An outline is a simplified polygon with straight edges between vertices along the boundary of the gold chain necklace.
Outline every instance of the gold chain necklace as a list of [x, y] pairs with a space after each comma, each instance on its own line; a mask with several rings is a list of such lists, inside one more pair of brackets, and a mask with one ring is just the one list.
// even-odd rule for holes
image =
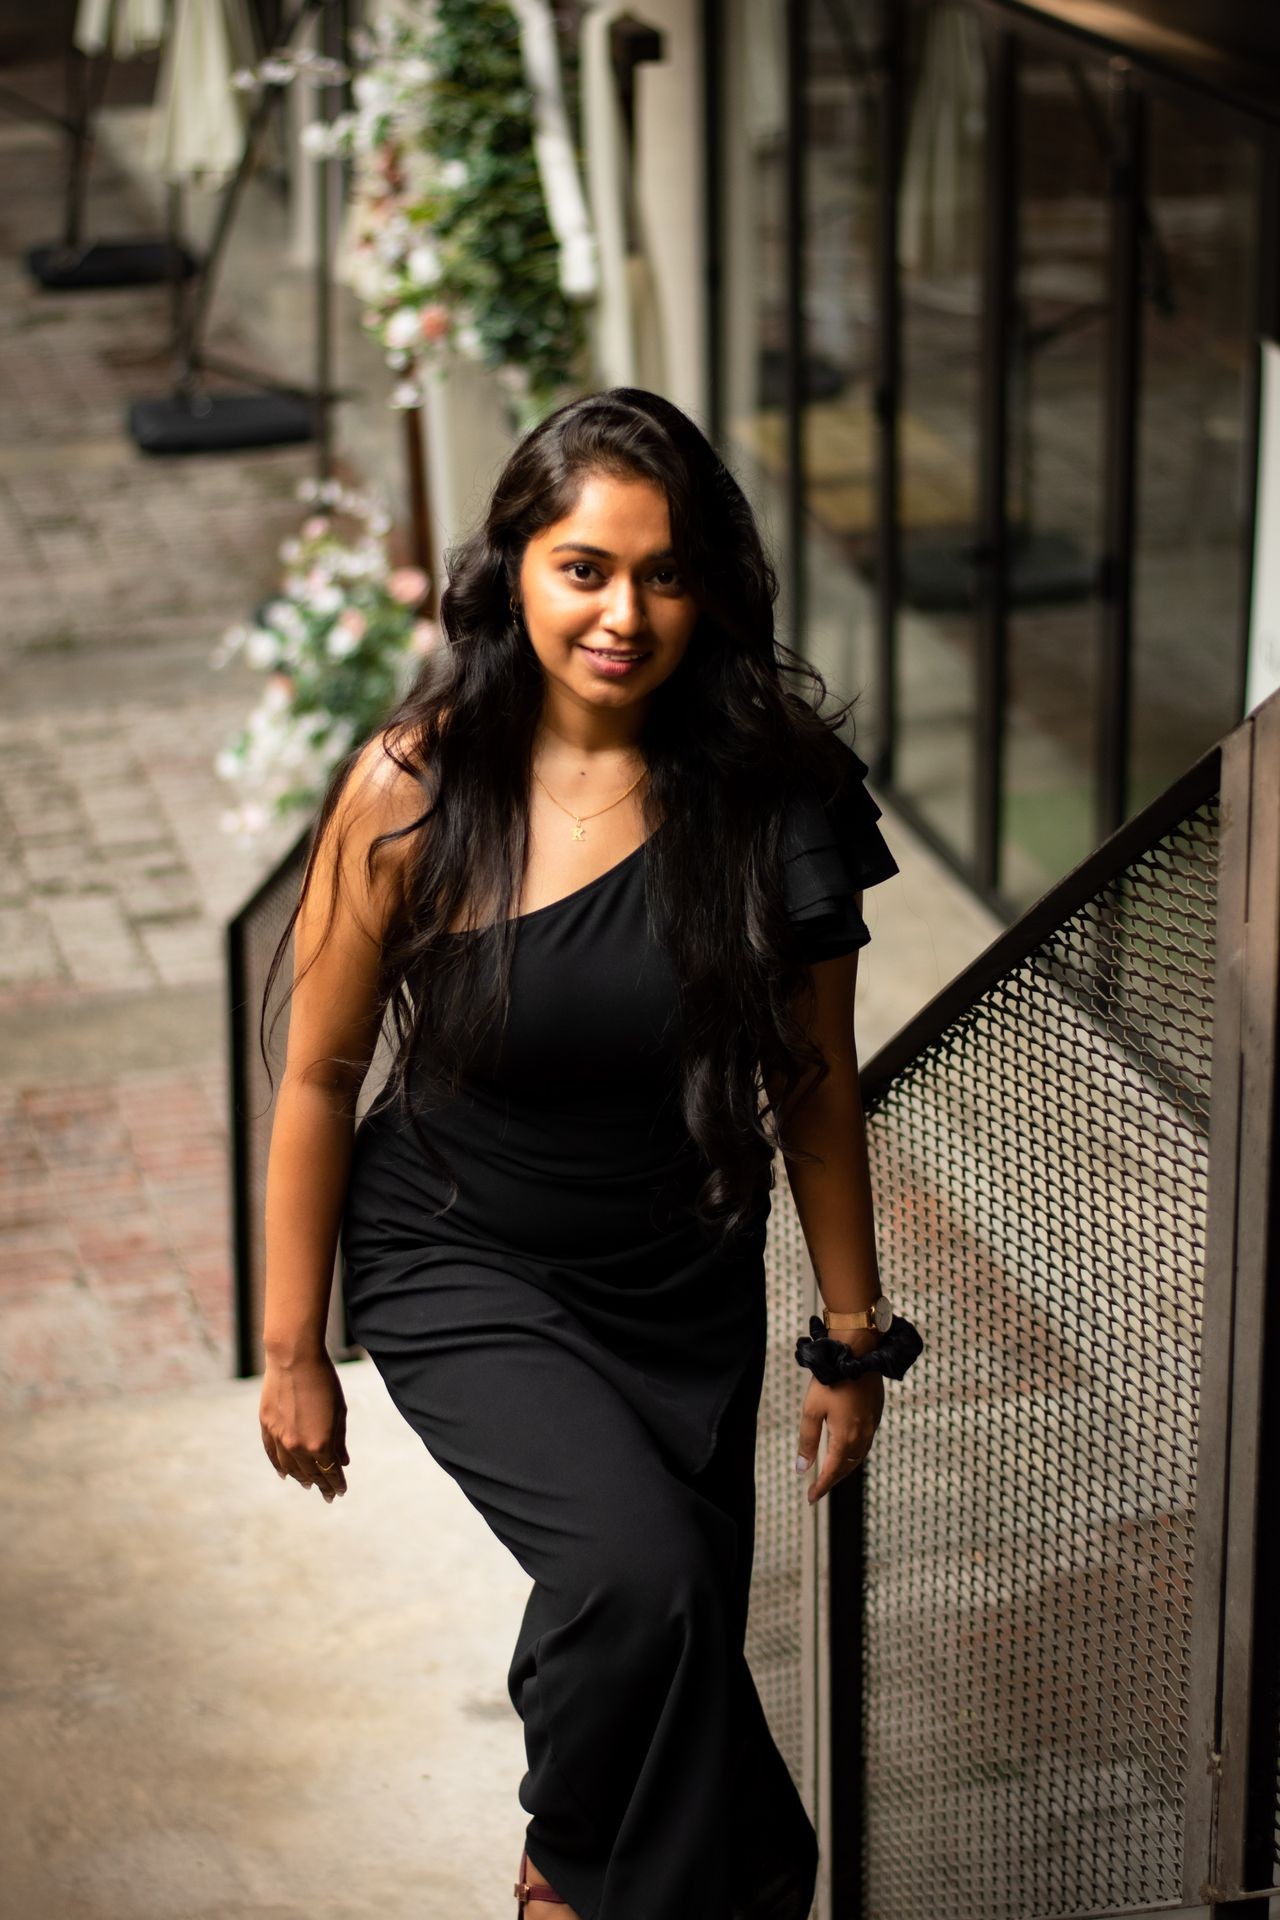
[[534, 769], [534, 777], [557, 806], [572, 817], [574, 824], [571, 838], [576, 842], [585, 840], [585, 821], [613, 808], [630, 794], [650, 770], [646, 767], [628, 789], [613, 802], [604, 807], [586, 815], [579, 814], [559, 801]]

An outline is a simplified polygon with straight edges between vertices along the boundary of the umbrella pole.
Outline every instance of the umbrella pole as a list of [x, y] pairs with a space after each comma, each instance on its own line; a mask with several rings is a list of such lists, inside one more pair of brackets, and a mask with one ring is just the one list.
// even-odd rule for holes
[[[257, 149], [281, 88], [268, 83], [252, 109], [236, 169], [223, 190], [214, 227], [200, 275], [198, 289], [187, 318], [178, 383], [180, 393], [191, 396], [205, 362], [202, 353], [203, 339], [218, 273], [234, 218], [257, 157]], [[306, 18], [323, 0], [301, 0], [283, 28], [280, 44], [286, 48]]]
[[82, 54], [72, 46], [69, 82], [74, 91], [74, 104], [70, 115], [71, 123], [64, 244], [68, 253], [77, 251], [82, 245], [89, 175], [94, 145], [94, 132], [97, 116], [103, 104], [112, 66], [112, 56], [108, 43], [96, 57]]
[[182, 241], [183, 198], [181, 186], [176, 182], [168, 182], [166, 189], [166, 212], [167, 240], [171, 264], [169, 280], [171, 343], [175, 352], [182, 337], [185, 306], [185, 287], [187, 275], [182, 270], [184, 251]]
[[[335, 174], [333, 158], [326, 152], [320, 161], [316, 200], [318, 222], [315, 251], [315, 403], [316, 476], [323, 484], [333, 476], [332, 419], [333, 298], [332, 269], [334, 211], [332, 191]], [[321, 54], [342, 61], [347, 51], [342, 31], [345, 25], [332, 0], [327, 0], [321, 11], [318, 36]], [[329, 81], [318, 92], [319, 119], [327, 126], [334, 117], [335, 89]]]

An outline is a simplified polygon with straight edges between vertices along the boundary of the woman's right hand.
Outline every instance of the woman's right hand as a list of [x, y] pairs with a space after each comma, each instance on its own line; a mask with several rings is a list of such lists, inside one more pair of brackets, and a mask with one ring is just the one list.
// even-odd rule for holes
[[[266, 1357], [259, 1415], [264, 1449], [281, 1478], [294, 1478], [304, 1487], [318, 1486], [327, 1503], [346, 1491], [344, 1468], [350, 1462], [345, 1442], [346, 1406], [336, 1369], [327, 1351], [314, 1356], [287, 1360]], [[332, 1463], [323, 1472], [319, 1463]]]

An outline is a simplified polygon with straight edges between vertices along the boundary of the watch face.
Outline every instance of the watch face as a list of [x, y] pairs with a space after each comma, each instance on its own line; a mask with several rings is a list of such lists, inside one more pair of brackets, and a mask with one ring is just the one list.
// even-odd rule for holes
[[881, 1295], [877, 1302], [874, 1311], [876, 1328], [882, 1332], [888, 1332], [892, 1321], [894, 1311], [891, 1303], [886, 1296]]

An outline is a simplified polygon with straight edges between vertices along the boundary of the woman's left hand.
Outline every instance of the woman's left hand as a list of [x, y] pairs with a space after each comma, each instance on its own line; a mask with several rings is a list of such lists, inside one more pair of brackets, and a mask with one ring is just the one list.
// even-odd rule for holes
[[807, 1388], [800, 1421], [797, 1464], [797, 1472], [810, 1468], [817, 1456], [823, 1421], [827, 1428], [827, 1447], [817, 1479], [807, 1492], [808, 1503], [812, 1505], [836, 1484], [863, 1465], [882, 1415], [884, 1400], [884, 1378], [877, 1372], [866, 1372], [858, 1378], [827, 1387], [814, 1377]]

